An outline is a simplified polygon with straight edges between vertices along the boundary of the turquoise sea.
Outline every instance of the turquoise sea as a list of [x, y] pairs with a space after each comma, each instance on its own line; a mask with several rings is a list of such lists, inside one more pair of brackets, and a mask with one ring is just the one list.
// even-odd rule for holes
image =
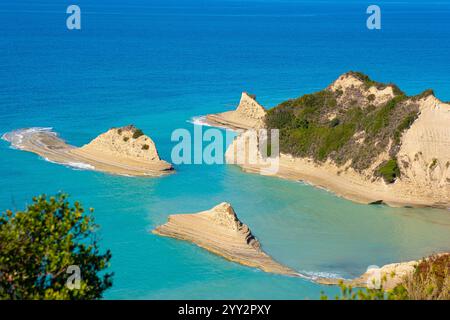
[[[111, 127], [134, 123], [154, 139], [163, 158], [170, 160], [172, 130], [179, 128], [193, 130], [192, 117], [235, 108], [242, 91], [253, 92], [264, 106], [271, 107], [284, 100], [322, 89], [343, 73], [350, 70], [363, 71], [376, 80], [396, 83], [410, 95], [432, 87], [440, 99], [450, 101], [450, 3], [446, 1], [402, 2], [376, 1], [382, 10], [382, 30], [370, 31], [366, 27], [368, 1], [180, 1], [123, 0], [23, 1], [1, 0], [0, 5], [0, 134], [23, 127], [51, 127], [71, 144], [82, 145]], [[415, 259], [436, 252], [450, 250], [450, 211], [358, 205], [302, 183], [243, 173], [234, 166], [183, 165], [176, 167], [177, 173], [160, 179], [129, 178], [73, 169], [48, 162], [33, 154], [12, 149], [3, 139], [0, 143], [0, 210], [24, 208], [33, 195], [65, 191], [88, 207], [94, 207], [102, 247], [112, 250], [111, 270], [115, 272], [113, 287], [104, 294], [107, 299], [233, 298], [238, 299], [318, 299], [322, 290], [333, 296], [337, 288], [320, 286], [303, 279], [268, 274], [227, 261], [190, 244], [153, 235], [148, 231], [166, 221], [168, 214], [202, 211], [222, 201], [231, 202], [242, 221], [248, 224], [267, 252], [281, 262], [301, 272], [334, 276], [353, 277], [363, 273], [368, 266]], [[67, 31], [65, 22], [67, 5], [77, 3], [82, 11], [82, 30]]]

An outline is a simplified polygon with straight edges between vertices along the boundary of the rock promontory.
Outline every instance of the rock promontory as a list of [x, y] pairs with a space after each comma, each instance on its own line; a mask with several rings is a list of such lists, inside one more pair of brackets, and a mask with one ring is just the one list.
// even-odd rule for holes
[[256, 96], [243, 92], [238, 106], [236, 110], [215, 114], [206, 115], [206, 122], [213, 126], [224, 127], [234, 129], [258, 129], [264, 127], [264, 120], [266, 113], [266, 109], [256, 101]]
[[11, 142], [12, 146], [18, 149], [29, 151], [37, 154], [49, 161], [77, 168], [100, 171], [118, 175], [145, 176], [153, 177], [167, 174], [173, 171], [172, 165], [160, 159], [154, 141], [139, 129], [132, 125], [119, 128], [113, 128], [95, 138], [89, 143], [79, 148], [68, 144], [55, 133], [49, 129], [41, 128], [32, 128], [15, 130], [4, 135], [4, 139]]
[[[430, 89], [413, 96], [408, 96], [394, 84], [380, 83], [359, 72], [346, 72], [323, 90], [285, 101], [265, 113], [263, 128], [279, 130], [279, 169], [275, 174], [280, 177], [295, 180], [301, 180], [326, 189], [340, 196], [360, 203], [373, 204], [382, 203], [394, 206], [404, 206], [450, 208], [450, 104], [440, 101]], [[246, 172], [261, 172], [261, 165], [265, 161], [256, 161], [252, 163], [238, 163]], [[231, 147], [244, 153], [237, 158], [246, 159], [260, 155], [253, 155], [243, 148], [236, 148], [236, 144], [243, 139], [240, 135]]]
[[208, 210], [192, 214], [180, 214], [170, 215], [167, 223], [157, 227], [152, 232], [158, 235], [170, 237], [191, 242], [213, 253], [235, 262], [251, 267], [258, 268], [266, 272], [288, 275], [299, 276], [296, 272], [274, 260], [262, 250], [260, 242], [254, 236], [247, 225], [241, 222], [230, 204], [224, 202]]

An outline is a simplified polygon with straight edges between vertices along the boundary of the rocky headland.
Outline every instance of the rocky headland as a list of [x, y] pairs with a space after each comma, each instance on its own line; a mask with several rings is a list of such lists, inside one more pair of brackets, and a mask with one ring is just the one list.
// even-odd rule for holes
[[[382, 289], [386, 291], [390, 291], [400, 285], [407, 286], [421, 282], [425, 283], [429, 288], [424, 287], [423, 290], [439, 289], [440, 285], [449, 287], [448, 276], [450, 269], [450, 253], [441, 253], [413, 261], [387, 264], [379, 268], [375, 266], [370, 267], [366, 272], [359, 277], [351, 280], [345, 279], [315, 278], [314, 280], [318, 283], [328, 285], [344, 284], [353, 287], [364, 287], [374, 289]], [[443, 283], [438, 284], [439, 280]]]
[[[395, 85], [376, 82], [361, 73], [350, 72], [341, 76], [324, 90], [286, 101], [267, 111], [263, 127], [269, 129], [280, 129], [280, 146], [279, 169], [275, 175], [283, 178], [303, 181], [326, 189], [338, 195], [360, 203], [383, 203], [393, 206], [428, 206], [442, 208], [450, 208], [450, 105], [436, 98], [432, 90], [427, 90], [417, 96], [407, 96]], [[244, 137], [240, 136], [236, 139], [227, 152], [227, 161], [233, 164], [236, 157], [231, 157], [236, 151], [249, 153], [242, 145]], [[257, 164], [247, 162], [236, 163], [248, 172], [260, 173], [265, 159], [260, 159]], [[244, 153], [240, 159], [248, 159], [249, 155]], [[261, 128], [260, 124], [251, 128]]]
[[79, 148], [69, 145], [54, 132], [48, 129], [38, 128], [21, 129], [5, 134], [3, 138], [11, 143], [13, 147], [38, 154], [49, 161], [69, 166], [121, 175], [156, 177], [171, 173], [173, 169], [172, 165], [160, 159], [154, 142], [139, 129], [130, 125], [119, 128], [113, 128], [100, 135], [89, 143]]
[[206, 116], [206, 122], [212, 126], [223, 127], [233, 129], [245, 129], [260, 128], [264, 126], [264, 120], [266, 113], [266, 109], [256, 101], [256, 96], [243, 92], [238, 106], [236, 110], [234, 110], [216, 114], [211, 114]]
[[378, 288], [381, 284], [384, 290], [391, 290], [404, 281], [408, 277], [412, 275], [420, 261], [410, 261], [408, 262], [404, 262], [388, 264], [378, 268], [370, 268], [358, 278], [347, 280], [349, 279], [321, 278], [317, 278], [313, 280], [319, 284], [330, 285], [337, 285], [342, 283], [348, 286], [357, 287]]
[[260, 269], [266, 272], [294, 276], [299, 276], [299, 274], [274, 260], [262, 250], [260, 242], [254, 236], [247, 225], [243, 224], [238, 218], [230, 203], [222, 203], [209, 210], [191, 214], [180, 214], [170, 215], [167, 223], [157, 227], [152, 232], [158, 235], [170, 237], [191, 242], [211, 252], [231, 261], [239, 263], [243, 265]]
[[169, 237], [193, 243], [200, 247], [226, 259], [249, 267], [258, 268], [266, 272], [305, 278], [320, 284], [329, 285], [336, 285], [343, 284], [353, 287], [382, 288], [387, 291], [392, 289], [401, 284], [414, 274], [417, 267], [424, 261], [437, 257], [448, 257], [449, 253], [444, 253], [420, 260], [388, 264], [381, 267], [373, 267], [357, 278], [351, 279], [328, 278], [299, 273], [275, 261], [262, 250], [260, 242], [254, 236], [248, 226], [241, 222], [230, 204], [224, 202], [208, 210], [197, 213], [170, 215], [166, 223], [155, 228], [152, 232], [157, 235]]

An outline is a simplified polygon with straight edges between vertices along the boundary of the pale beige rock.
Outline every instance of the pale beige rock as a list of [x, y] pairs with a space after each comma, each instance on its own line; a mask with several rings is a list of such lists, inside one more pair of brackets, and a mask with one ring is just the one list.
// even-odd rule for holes
[[258, 129], [264, 127], [264, 120], [267, 110], [258, 103], [254, 97], [243, 91], [240, 102], [236, 110], [216, 114], [206, 115], [206, 122], [213, 126], [224, 127], [234, 129]]
[[170, 215], [167, 223], [158, 227], [152, 231], [155, 234], [174, 238], [191, 242], [226, 259], [251, 267], [258, 268], [266, 272], [295, 276], [299, 276], [299, 274], [275, 261], [268, 255], [262, 251], [260, 243], [253, 235], [247, 225], [240, 222], [236, 214], [230, 204], [226, 203], [222, 203], [209, 210], [193, 214], [182, 214]]
[[342, 283], [348, 286], [357, 287], [380, 288], [380, 284], [385, 291], [391, 290], [404, 281], [406, 277], [411, 276], [415, 270], [416, 267], [421, 261], [408, 261], [410, 262], [394, 263], [385, 265], [380, 268], [370, 268], [358, 278], [350, 280], [342, 279], [320, 278], [314, 279], [318, 283], [328, 285], [335, 285]]
[[416, 195], [420, 193], [425, 195], [436, 202], [441, 202], [444, 206], [448, 205], [450, 198], [450, 105], [440, 101], [432, 95], [419, 100], [420, 114], [418, 118], [407, 131], [403, 134], [401, 146], [398, 156], [399, 164], [402, 174], [402, 176], [395, 188], [404, 192]]
[[[377, 289], [381, 287], [386, 291], [392, 290], [398, 285], [405, 282], [406, 280], [410, 280], [416, 270], [416, 268], [421, 262], [428, 261], [429, 257], [423, 259], [412, 261], [388, 264], [379, 268], [375, 266], [370, 267], [366, 272], [359, 277], [354, 279], [347, 279], [315, 278], [314, 281], [321, 284], [330, 285], [334, 285], [342, 283], [348, 286], [373, 288]], [[441, 257], [450, 255], [450, 253], [444, 252], [433, 256]]]
[[[379, 105], [385, 103], [391, 99], [395, 96], [392, 85], [388, 85], [380, 89], [375, 86], [371, 86], [367, 89], [364, 82], [353, 74], [351, 73], [347, 73], [342, 75], [327, 88], [334, 92], [341, 91], [342, 95], [338, 99], [338, 104], [343, 100], [351, 100], [356, 99], [357, 101], [359, 97], [355, 95], [355, 93], [362, 94], [367, 101], [364, 101], [367, 105], [371, 103]], [[369, 96], [372, 96], [373, 100], [369, 102]], [[363, 106], [364, 104], [360, 105]]]
[[160, 158], [156, 149], [155, 143], [147, 135], [142, 135], [136, 138], [132, 138], [137, 129], [131, 126], [120, 128], [113, 128], [95, 138], [94, 140], [78, 149], [80, 152], [89, 153], [100, 153], [114, 157], [123, 157], [135, 160], [148, 162], [155, 161], [160, 161]]
[[59, 137], [53, 131], [43, 130], [23, 129], [14, 131], [5, 135], [6, 139], [12, 143], [17, 148], [35, 153], [45, 158], [50, 161], [79, 168], [101, 171], [113, 174], [136, 176], [160, 176], [173, 172], [172, 165], [160, 159], [153, 141], [147, 135], [142, 135], [137, 138], [133, 138], [133, 134], [137, 129], [131, 126], [120, 128], [114, 128], [105, 133], [100, 135], [90, 143], [80, 148], [69, 145]]

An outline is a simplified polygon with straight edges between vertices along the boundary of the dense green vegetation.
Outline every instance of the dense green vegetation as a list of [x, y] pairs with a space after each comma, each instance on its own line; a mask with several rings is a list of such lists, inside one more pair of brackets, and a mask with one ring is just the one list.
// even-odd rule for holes
[[423, 260], [417, 267], [414, 274], [410, 277], [405, 279], [398, 288], [406, 290], [409, 299], [420, 300], [450, 300], [450, 254], [443, 254], [441, 255], [435, 255]]
[[390, 160], [385, 162], [381, 164], [382, 165], [378, 168], [377, 173], [380, 176], [382, 176], [386, 183], [393, 183], [400, 175], [400, 170], [397, 163], [396, 159], [392, 159]]
[[386, 84], [372, 80], [369, 76], [363, 73], [354, 71], [349, 71], [351, 72], [347, 73], [355, 76], [363, 81], [367, 89], [371, 87], [371, 86], [375, 86], [377, 88], [382, 90], [383, 89], [388, 86], [391, 86], [395, 95], [404, 95], [404, 92], [399, 89], [396, 85], [391, 83], [387, 84]]
[[133, 133], [132, 138], [135, 139], [139, 138], [140, 136], [144, 135], [143, 131], [140, 129], [135, 129], [135, 131]]
[[[110, 250], [101, 254], [95, 236], [96, 226], [91, 215], [86, 214], [81, 205], [76, 202], [70, 206], [66, 195], [59, 195], [48, 199], [44, 196], [34, 198], [32, 204], [28, 206], [26, 210], [14, 212], [8, 210], [0, 215], [0, 299], [100, 299], [104, 291], [112, 285], [112, 274], [103, 272], [108, 266], [111, 256]], [[75, 266], [79, 268], [80, 274], [79, 286], [71, 287], [74, 273], [70, 270]]]
[[[268, 111], [265, 121], [268, 129], [280, 129], [280, 151], [286, 153], [301, 157], [308, 157], [320, 162], [331, 159], [340, 166], [350, 161], [352, 167], [358, 171], [366, 170], [381, 153], [387, 150], [392, 139], [393, 143], [388, 150], [390, 155], [394, 159], [399, 149], [402, 133], [412, 125], [418, 115], [418, 105], [412, 99], [408, 99], [399, 89], [393, 90], [397, 95], [386, 103], [374, 106], [375, 97], [371, 94], [366, 97], [354, 88], [352, 94], [352, 98], [346, 98], [342, 90], [333, 91], [325, 90], [286, 101]], [[372, 81], [366, 76], [359, 73], [354, 73], [369, 87], [374, 85], [380, 88], [386, 85]], [[400, 172], [394, 171], [395, 177], [399, 177]]]

